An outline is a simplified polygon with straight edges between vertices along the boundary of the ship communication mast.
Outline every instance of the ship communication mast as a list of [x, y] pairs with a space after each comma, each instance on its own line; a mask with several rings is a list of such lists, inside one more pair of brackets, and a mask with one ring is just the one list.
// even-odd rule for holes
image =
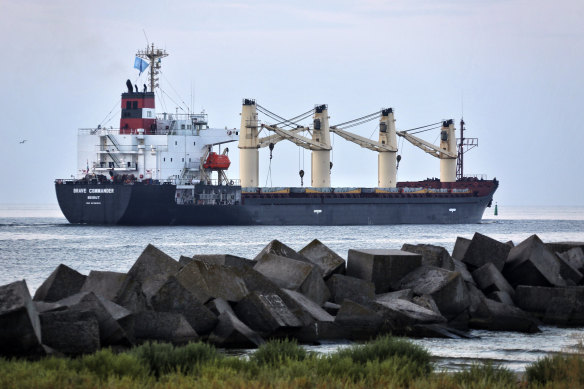
[[162, 49], [155, 49], [153, 42], [150, 48], [147, 46], [145, 50], [139, 50], [136, 55], [137, 57], [151, 61], [150, 62], [150, 69], [149, 73], [150, 85], [150, 91], [154, 92], [154, 88], [158, 86], [158, 80], [159, 70], [161, 67], [161, 58], [167, 57], [168, 55], [166, 51]]
[[478, 138], [464, 138], [464, 126], [465, 122], [461, 117], [460, 126], [460, 137], [458, 141], [458, 156], [457, 161], [456, 176], [457, 180], [461, 180], [464, 176], [464, 170], [463, 172], [464, 165], [463, 156], [465, 152], [473, 148], [478, 146]]

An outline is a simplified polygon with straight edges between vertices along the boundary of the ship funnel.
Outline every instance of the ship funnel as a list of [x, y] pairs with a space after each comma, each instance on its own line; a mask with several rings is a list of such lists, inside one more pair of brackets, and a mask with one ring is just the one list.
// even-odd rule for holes
[[440, 182], [456, 182], [456, 170], [457, 150], [457, 146], [454, 122], [451, 118], [450, 120], [443, 121], [440, 136], [440, 148], [450, 153], [454, 154], [454, 157], [448, 156], [444, 154], [440, 154]]
[[240, 179], [242, 187], [259, 187], [259, 154], [258, 150], [259, 146], [258, 137], [258, 117], [256, 109], [256, 102], [252, 99], [243, 99], [242, 106], [241, 119], [239, 137], [240, 163]]
[[331, 170], [330, 151], [330, 135], [327, 104], [325, 104], [315, 106], [315, 113], [313, 119], [314, 127], [312, 133], [312, 141], [325, 145], [328, 149], [326, 150], [318, 149], [313, 149], [311, 155], [311, 186], [323, 188], [331, 186], [330, 181]]
[[386, 145], [396, 151], [379, 151], [378, 156], [378, 187], [383, 188], [392, 188], [396, 187], [397, 177], [397, 162], [396, 158], [397, 150], [397, 139], [396, 134], [394, 113], [392, 108], [388, 108], [386, 109], [382, 109], [379, 127], [379, 143], [382, 145]]

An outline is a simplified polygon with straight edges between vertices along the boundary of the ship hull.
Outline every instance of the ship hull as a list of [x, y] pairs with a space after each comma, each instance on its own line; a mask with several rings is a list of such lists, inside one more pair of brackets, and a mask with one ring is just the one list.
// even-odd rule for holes
[[241, 203], [229, 205], [217, 205], [177, 204], [175, 200], [175, 185], [144, 185], [84, 184], [56, 184], [56, 193], [61, 210], [70, 223], [79, 224], [114, 225], [330, 225], [449, 224], [479, 223], [486, 207], [490, 205], [495, 188], [487, 193], [472, 196], [412, 195], [355, 197], [338, 197], [327, 195], [243, 197]]

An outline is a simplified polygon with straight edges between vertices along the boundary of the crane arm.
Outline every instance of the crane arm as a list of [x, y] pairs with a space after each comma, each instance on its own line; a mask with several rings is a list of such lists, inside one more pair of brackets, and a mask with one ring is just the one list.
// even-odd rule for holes
[[427, 153], [437, 158], [456, 158], [458, 153], [454, 152], [450, 152], [443, 149], [426, 141], [408, 133], [404, 131], [399, 131], [395, 133], [399, 136], [404, 138], [415, 146], [421, 149]]
[[[264, 137], [258, 139], [258, 147], [260, 148], [269, 146], [270, 143], [274, 144], [279, 142], [285, 139], [285, 138], [278, 134], [268, 136]], [[287, 130], [292, 133], [297, 133], [306, 130], [308, 130], [308, 128], [302, 127]]]
[[301, 147], [312, 150], [331, 150], [331, 147], [319, 142], [314, 141], [305, 137], [299, 135], [291, 131], [284, 130], [274, 126], [263, 125], [263, 127], [269, 130], [274, 132], [280, 136], [284, 139], [288, 140]]
[[373, 151], [384, 152], [396, 152], [397, 148], [392, 147], [388, 145], [382, 144], [377, 141], [374, 141], [356, 134], [343, 130], [339, 129], [335, 127], [330, 127], [329, 131], [335, 133], [347, 140], [357, 144], [362, 147], [366, 148]]

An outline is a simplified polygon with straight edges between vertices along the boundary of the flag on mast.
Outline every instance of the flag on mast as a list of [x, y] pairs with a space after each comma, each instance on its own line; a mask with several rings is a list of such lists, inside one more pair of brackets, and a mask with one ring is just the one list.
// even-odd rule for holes
[[141, 58], [137, 57], [136, 56], [134, 64], [134, 68], [138, 69], [140, 71], [140, 75], [145, 70], [146, 70], [149, 65], [149, 63]]

